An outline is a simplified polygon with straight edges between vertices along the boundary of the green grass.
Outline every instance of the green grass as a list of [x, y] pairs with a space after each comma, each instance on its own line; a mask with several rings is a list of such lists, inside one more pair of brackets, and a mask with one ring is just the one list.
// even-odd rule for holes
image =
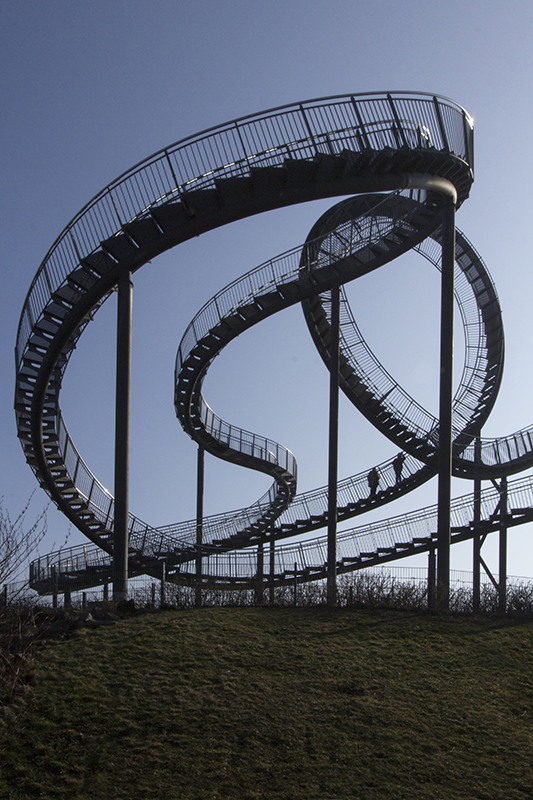
[[508, 800], [533, 797], [533, 622], [460, 616], [432, 617], [394, 610], [217, 608], [149, 614], [126, 619], [112, 627], [82, 631], [69, 640], [55, 640], [42, 649], [35, 660], [32, 692], [5, 718], [0, 733], [2, 752], [0, 797], [12, 800], [34, 798], [103, 799], [212, 800], [353, 798], [394, 800], [420, 798]]

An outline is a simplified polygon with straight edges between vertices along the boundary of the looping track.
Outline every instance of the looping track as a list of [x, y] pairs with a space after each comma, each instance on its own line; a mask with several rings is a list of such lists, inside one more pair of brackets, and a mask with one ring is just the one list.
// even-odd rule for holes
[[[158, 254], [205, 231], [263, 211], [317, 198], [357, 195], [332, 207], [314, 226], [305, 245], [266, 263], [222, 291], [199, 312], [183, 336], [177, 356], [175, 402], [178, 418], [188, 434], [216, 456], [270, 474], [275, 481], [269, 492], [251, 507], [204, 520], [204, 574], [219, 585], [251, 582], [255, 569], [247, 548], [268, 538], [285, 538], [325, 526], [327, 505], [325, 489], [296, 495], [296, 459], [284, 446], [224, 422], [211, 410], [200, 391], [208, 364], [223, 347], [254, 324], [295, 303], [303, 303], [307, 324], [326, 366], [329, 336], [328, 290], [375, 269], [413, 248], [439, 267], [440, 185], [453, 186], [459, 206], [468, 196], [473, 179], [473, 129], [467, 113], [451, 101], [425, 95], [399, 93], [328, 98], [289, 106], [228, 123], [164, 149], [119, 178], [89, 203], [65, 229], [47, 255], [32, 284], [23, 309], [17, 338], [15, 406], [19, 436], [29, 464], [55, 503], [96, 546], [95, 550], [74, 548], [60, 564], [54, 554], [31, 565], [32, 584], [41, 591], [48, 591], [52, 565], [72, 587], [104, 581], [107, 569], [112, 548], [114, 500], [85, 465], [68, 434], [58, 403], [62, 377], [74, 346], [95, 311], [107, 299], [125, 268], [133, 272]], [[458, 232], [456, 249], [457, 299], [467, 334], [465, 369], [454, 403], [454, 474], [466, 477], [493, 478], [514, 473], [533, 464], [533, 449], [529, 429], [499, 440], [475, 442], [497, 396], [503, 365], [503, 331], [497, 294], [481, 259], [465, 237]], [[435, 474], [439, 423], [402, 390], [365, 345], [344, 295], [341, 320], [341, 387], [352, 403], [406, 454], [399, 478], [391, 461], [379, 466], [380, 490], [369, 498], [365, 472], [339, 483], [339, 520], [347, 519], [408, 492]], [[156, 573], [158, 560], [163, 556], [175, 580], [190, 581], [196, 556], [194, 521], [156, 529], [130, 516], [130, 573]], [[301, 580], [321, 576], [325, 560], [319, 555], [301, 568]], [[359, 556], [343, 558], [338, 569], [357, 569], [369, 554], [361, 550]], [[386, 546], [383, 558], [401, 557], [410, 549]], [[278, 547], [278, 581], [286, 579], [282, 547]], [[305, 546], [321, 552], [318, 540]]]

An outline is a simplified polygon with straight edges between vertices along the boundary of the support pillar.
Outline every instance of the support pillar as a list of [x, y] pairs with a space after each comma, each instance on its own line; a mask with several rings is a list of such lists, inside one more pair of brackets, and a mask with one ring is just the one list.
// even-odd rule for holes
[[[472, 596], [472, 610], [475, 614], [479, 613], [479, 609], [481, 601], [481, 545], [482, 543], [481, 534], [475, 532], [472, 541], [473, 545], [472, 552], [472, 573], [473, 577]], [[481, 480], [478, 478], [474, 478], [474, 513], [473, 522], [475, 531], [481, 521]]]
[[257, 562], [256, 585], [256, 605], [263, 605], [263, 590], [264, 568], [264, 550], [263, 543], [259, 543], [257, 546]]
[[[480, 533], [476, 532], [481, 520], [481, 480], [477, 478], [474, 481], [473, 510], [473, 522], [474, 526], [473, 547], [473, 593], [472, 597], [473, 605], [473, 612], [478, 613], [480, 608], [481, 586], [481, 554], [482, 538]], [[475, 461], [480, 461], [481, 440], [478, 436], [475, 443]]]
[[203, 516], [204, 494], [204, 448], [199, 444], [197, 458], [197, 494], [196, 517], [196, 544], [197, 548], [196, 563], [196, 578], [195, 601], [196, 607], [200, 607], [202, 602], [202, 592], [201, 588], [202, 580], [202, 554], [201, 549], [203, 542]]
[[273, 531], [271, 531], [270, 538], [269, 566], [269, 604], [272, 605], [274, 604], [274, 589], [275, 567], [275, 541]]
[[160, 608], [164, 607], [166, 603], [166, 559], [162, 559], [161, 564], [161, 571], [160, 594]]
[[340, 287], [331, 290], [331, 314], [330, 329], [331, 333], [330, 348], [330, 368], [329, 449], [328, 476], [328, 500], [327, 567], [327, 605], [331, 607], [336, 605], [337, 588], [336, 583], [336, 547], [337, 525], [337, 494], [338, 472], [338, 422], [339, 400], [339, 372], [340, 356], [339, 339], [340, 317]]
[[507, 530], [506, 519], [508, 511], [508, 492], [507, 477], [501, 479], [500, 490], [501, 497], [500, 508], [500, 517], [501, 521], [499, 535], [499, 578], [498, 583], [499, 609], [500, 613], [505, 614], [507, 605]]
[[436, 563], [436, 550], [433, 544], [428, 551], [428, 572], [427, 579], [428, 583], [427, 587], [428, 607], [429, 613], [434, 613], [435, 609], [435, 595]]
[[53, 599], [53, 608], [57, 610], [58, 602], [58, 571], [56, 566], [52, 566], [51, 571], [52, 569], [53, 591], [52, 595]]
[[442, 240], [441, 325], [440, 336], [440, 374], [439, 419], [438, 485], [437, 564], [437, 607], [439, 611], [447, 611], [449, 607], [450, 583], [450, 551], [451, 541], [450, 518], [451, 487], [452, 437], [453, 360], [454, 308], [455, 227], [455, 204], [452, 198], [445, 197], [443, 211]]
[[130, 397], [131, 393], [131, 331], [133, 287], [130, 270], [124, 270], [119, 278], [118, 287], [117, 320], [116, 396], [115, 435], [115, 457], [114, 488], [115, 499], [113, 549], [113, 597], [115, 601], [126, 600], [128, 592], [129, 480]]

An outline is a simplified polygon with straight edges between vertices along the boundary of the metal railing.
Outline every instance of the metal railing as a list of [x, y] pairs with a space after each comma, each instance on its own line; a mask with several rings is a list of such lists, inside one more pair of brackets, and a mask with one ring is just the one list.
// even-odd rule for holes
[[[423, 94], [398, 92], [378, 95], [351, 95], [321, 99], [275, 109], [233, 121], [188, 138], [158, 152], [119, 177], [88, 203], [62, 232], [46, 256], [33, 281], [25, 302], [17, 334], [16, 359], [21, 381], [25, 386], [23, 359], [31, 333], [53, 294], [86, 257], [100, 249], [103, 242], [121, 234], [129, 222], [150, 216], [150, 210], [167, 203], [180, 202], [186, 208], [194, 191], [216, 188], [223, 179], [251, 176], [258, 167], [278, 167], [293, 159], [313, 160], [322, 156], [340, 155], [350, 157], [368, 151], [398, 150], [404, 148], [432, 149], [454, 154], [472, 166], [472, 121], [465, 111], [451, 101]], [[47, 422], [49, 432], [55, 428], [69, 476], [87, 506], [108, 532], [112, 531], [113, 499], [87, 468], [72, 442], [58, 408], [55, 416], [50, 415]], [[156, 530], [131, 515], [130, 520], [130, 542], [139, 552], [156, 554], [167, 548], [187, 545], [168, 537], [167, 530]], [[274, 443], [264, 439], [260, 442], [253, 440], [243, 442], [253, 452], [256, 447], [269, 457]], [[262, 500], [258, 502], [248, 514], [258, 513]], [[220, 424], [213, 414], [210, 425]], [[287, 465], [292, 455], [286, 450]]]
[[[352, 560], [354, 570], [362, 567], [357, 561], [363, 552], [378, 555], [378, 548], [394, 548], [398, 544], [410, 545], [415, 539], [430, 539], [437, 529], [437, 506], [429, 506], [419, 510], [340, 532], [337, 539], [337, 562]], [[111, 557], [93, 545], [81, 545], [36, 559], [30, 566], [30, 582], [34, 584], [52, 577], [54, 568], [62, 572], [75, 573], [111, 565]], [[327, 562], [327, 536], [285, 545], [276, 544], [274, 572], [279, 575], [293, 571], [296, 563], [299, 570], [321, 571]], [[223, 552], [203, 546], [201, 550], [204, 554], [202, 572], [205, 577], [246, 579], [255, 576], [257, 569], [257, 556], [255, 548], [229, 552]], [[533, 476], [508, 482], [508, 507], [510, 511], [514, 509], [533, 509]], [[469, 494], [453, 500], [451, 506], [451, 530], [470, 530], [473, 536], [473, 495]], [[481, 530], [483, 524], [493, 524], [499, 517], [500, 492], [493, 485], [481, 491], [481, 522], [477, 530]], [[196, 549], [191, 545], [191, 559], [179, 564], [180, 574], [194, 577]], [[159, 557], [167, 556], [173, 551], [159, 552]], [[397, 551], [396, 558], [401, 558], [401, 551]]]
[[[455, 299], [461, 315], [465, 339], [465, 359], [462, 376], [454, 398], [454, 439], [458, 440], [454, 449], [454, 457], [459, 458], [466, 443], [459, 437], [466, 427], [479, 422], [480, 413], [486, 414], [495, 399], [503, 366], [503, 331], [500, 308], [495, 287], [482, 259], [462, 233], [457, 229], [455, 256]], [[341, 320], [340, 324], [341, 352], [360, 381], [379, 403], [380, 408], [408, 429], [415, 438], [427, 441], [436, 449], [438, 442], [438, 419], [428, 412], [409, 395], [387, 371], [368, 346], [356, 322], [343, 286], [341, 293]], [[414, 248], [440, 271], [441, 263], [440, 230]], [[358, 221], [357, 228], [347, 223], [335, 229], [344, 244], [354, 236], [362, 237], [362, 227]], [[394, 199], [389, 199], [371, 213], [379, 215], [384, 214], [386, 224], [394, 213]], [[325, 321], [330, 324], [330, 294], [320, 294], [320, 301]], [[487, 332], [485, 313], [488, 302], [492, 307], [490, 341]], [[488, 359], [497, 364], [497, 370], [487, 371]], [[312, 333], [316, 315], [316, 309], [309, 324]], [[325, 337], [323, 332], [315, 334], [315, 338]], [[387, 236], [389, 230], [385, 227], [383, 237]]]
[[[361, 568], [361, 564], [357, 562], [363, 552], [377, 555], [378, 548], [392, 548], [401, 543], [408, 545], [415, 539], [430, 539], [437, 529], [437, 506], [431, 506], [408, 514], [361, 526], [339, 533], [337, 539], [337, 562], [353, 559], [353, 569]], [[327, 537], [320, 537], [312, 540], [276, 547], [274, 572], [278, 575], [293, 571], [295, 562], [300, 570], [320, 571], [324, 569], [327, 562]], [[203, 574], [233, 578], [242, 578], [253, 575], [257, 567], [255, 552], [237, 551], [230, 554], [216, 553], [204, 559]], [[508, 508], [533, 509], [533, 477], [520, 478], [508, 484]], [[461, 528], [467, 529], [472, 525], [473, 513], [473, 501], [471, 494], [451, 501], [451, 519], [452, 529]], [[500, 500], [500, 492], [492, 486], [481, 492], [481, 519], [486, 522], [493, 520]], [[181, 572], [194, 574], [194, 563], [186, 563], [181, 566]], [[395, 558], [402, 557], [399, 550]], [[248, 572], [251, 563], [254, 569]]]
[[282, 107], [256, 115], [240, 118], [179, 141], [144, 160], [112, 182], [86, 205], [65, 228], [49, 250], [32, 283], [23, 308], [17, 337], [16, 358], [19, 367], [30, 331], [53, 293], [83, 258], [99, 249], [102, 242], [121, 232], [127, 223], [149, 215], [150, 209], [162, 204], [183, 199], [191, 191], [216, 187], [216, 181], [224, 178], [248, 176], [255, 167], [282, 165], [287, 158], [312, 159], [319, 155], [339, 154], [346, 150], [361, 152], [367, 149], [397, 148], [404, 146], [433, 148], [453, 153], [472, 165], [473, 147], [473, 123], [466, 111], [452, 101], [420, 93], [391, 93], [380, 95], [351, 95], [320, 99]]

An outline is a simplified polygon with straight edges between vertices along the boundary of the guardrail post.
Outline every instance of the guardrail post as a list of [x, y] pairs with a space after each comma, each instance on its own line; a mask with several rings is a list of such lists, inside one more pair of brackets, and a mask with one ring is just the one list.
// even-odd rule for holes
[[338, 472], [338, 425], [339, 403], [339, 371], [340, 353], [339, 340], [340, 318], [340, 287], [331, 290], [331, 313], [330, 328], [331, 332], [330, 347], [330, 378], [329, 441], [328, 482], [328, 515], [327, 554], [328, 558], [327, 567], [327, 606], [335, 606], [337, 593], [336, 580], [336, 548], [337, 526], [337, 494]]
[[107, 602], [109, 598], [109, 588], [107, 580], [103, 585], [103, 600]]
[[449, 607], [450, 583], [450, 553], [451, 541], [450, 518], [451, 488], [453, 366], [454, 298], [455, 238], [455, 203], [451, 197], [445, 196], [443, 207], [442, 244], [441, 320], [440, 339], [440, 377], [439, 422], [438, 479], [438, 532], [437, 591], [437, 606], [439, 611], [447, 611]]
[[195, 601], [195, 606], [200, 607], [202, 603], [202, 555], [201, 548], [203, 541], [203, 512], [204, 490], [204, 448], [199, 444], [197, 458], [197, 495], [196, 518], [196, 543], [197, 547], [196, 564], [196, 578]]
[[125, 268], [120, 276], [118, 283], [117, 322], [116, 394], [115, 441], [115, 469], [114, 473], [115, 495], [113, 550], [113, 600], [126, 600], [128, 592], [128, 524], [129, 502], [129, 442], [130, 420], [131, 370], [131, 331], [132, 309], [132, 291], [131, 272]]
[[293, 595], [293, 604], [296, 608], [297, 604], [297, 564], [295, 561], [294, 566], [294, 574]]

